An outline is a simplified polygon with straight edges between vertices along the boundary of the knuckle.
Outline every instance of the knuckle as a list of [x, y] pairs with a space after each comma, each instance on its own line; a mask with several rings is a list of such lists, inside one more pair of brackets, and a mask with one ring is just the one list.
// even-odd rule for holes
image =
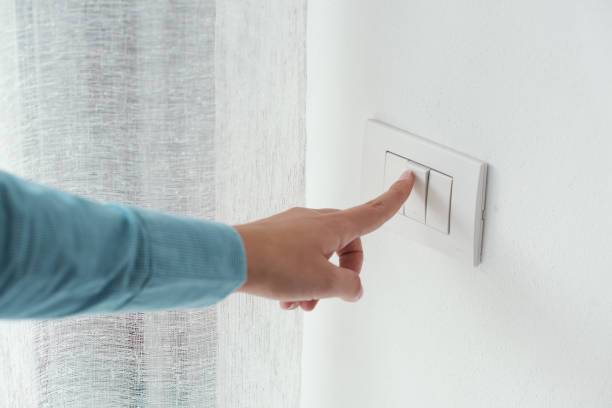
[[369, 206], [372, 210], [373, 211], [377, 213], [384, 213], [388, 205], [386, 201], [382, 199], [374, 199], [369, 205]]
[[345, 221], [340, 218], [334, 217], [329, 217], [324, 216], [313, 219], [312, 221], [321, 231], [322, 233], [331, 234], [341, 229]]
[[305, 210], [305, 208], [297, 206], [293, 206], [286, 211], [289, 213], [300, 213]]
[[385, 202], [381, 199], [375, 199], [369, 202], [368, 203], [370, 207], [376, 210], [378, 210], [385, 207]]

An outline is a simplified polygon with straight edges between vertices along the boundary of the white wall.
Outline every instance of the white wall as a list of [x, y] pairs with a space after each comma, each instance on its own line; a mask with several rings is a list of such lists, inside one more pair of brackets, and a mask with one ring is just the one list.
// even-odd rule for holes
[[303, 361], [303, 407], [612, 407], [612, 3], [608, 0], [569, 1], [311, 0], [309, 5], [307, 202], [313, 207], [345, 207], [359, 203], [363, 127], [367, 118], [375, 117], [484, 160], [490, 164], [483, 264], [475, 269], [382, 229], [365, 238], [364, 297], [357, 305], [328, 300], [306, 316]]

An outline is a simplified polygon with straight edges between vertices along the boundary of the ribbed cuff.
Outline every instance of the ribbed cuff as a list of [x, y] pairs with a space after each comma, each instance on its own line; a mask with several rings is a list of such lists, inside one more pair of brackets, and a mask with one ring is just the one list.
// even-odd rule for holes
[[236, 230], [228, 225], [212, 221], [206, 221], [137, 208], [132, 208], [140, 221], [148, 241], [149, 276], [141, 292], [130, 301], [126, 308], [142, 310], [193, 308], [205, 307], [220, 301], [243, 284], [246, 280], [246, 257], [242, 239]]

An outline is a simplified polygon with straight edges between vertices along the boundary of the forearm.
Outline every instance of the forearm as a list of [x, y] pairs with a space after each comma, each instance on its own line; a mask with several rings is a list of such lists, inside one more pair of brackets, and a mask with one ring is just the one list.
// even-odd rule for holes
[[240, 236], [232, 227], [219, 223], [166, 214], [115, 203], [102, 204], [19, 179], [0, 171], [0, 318], [29, 318], [58, 317], [76, 314], [203, 307], [215, 303], [240, 286], [246, 280], [246, 259]]

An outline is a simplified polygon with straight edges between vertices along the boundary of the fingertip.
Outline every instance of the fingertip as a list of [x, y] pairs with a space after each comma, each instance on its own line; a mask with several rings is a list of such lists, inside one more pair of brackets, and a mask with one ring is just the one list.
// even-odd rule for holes
[[410, 188], [411, 190], [413, 186], [415, 181], [415, 175], [413, 171], [411, 170], [405, 170], [400, 176], [397, 181], [402, 181], [406, 180], [407, 181]]
[[403, 204], [407, 200], [411, 193], [415, 182], [415, 174], [410, 170], [406, 170], [389, 188], [388, 193], [391, 193], [396, 203]]
[[344, 242], [349, 242], [356, 238], [369, 233], [377, 229], [397, 213], [410, 195], [415, 183], [415, 174], [410, 170], [405, 170], [400, 176], [387, 190], [377, 197], [363, 204], [338, 212], [332, 219], [338, 222], [334, 226], [339, 230]]
[[342, 292], [340, 296], [343, 300], [351, 302], [355, 302], [359, 300], [363, 293], [363, 288], [361, 280], [358, 274], [351, 270], [343, 268], [339, 268], [344, 275]]
[[299, 304], [299, 302], [293, 302], [285, 301], [281, 301], [280, 303], [280, 307], [285, 310], [292, 310], [296, 308]]
[[362, 298], [363, 294], [363, 288], [360, 284], [357, 294], [353, 296], [348, 298], [344, 298], [345, 301], [352, 302], [357, 302]]
[[413, 180], [414, 178], [414, 174], [412, 170], [406, 170], [399, 176], [398, 180], [403, 180], [412, 178]]
[[318, 302], [318, 300], [314, 299], [316, 300], [302, 301], [300, 302], [300, 306], [303, 310], [308, 312], [313, 310]]

